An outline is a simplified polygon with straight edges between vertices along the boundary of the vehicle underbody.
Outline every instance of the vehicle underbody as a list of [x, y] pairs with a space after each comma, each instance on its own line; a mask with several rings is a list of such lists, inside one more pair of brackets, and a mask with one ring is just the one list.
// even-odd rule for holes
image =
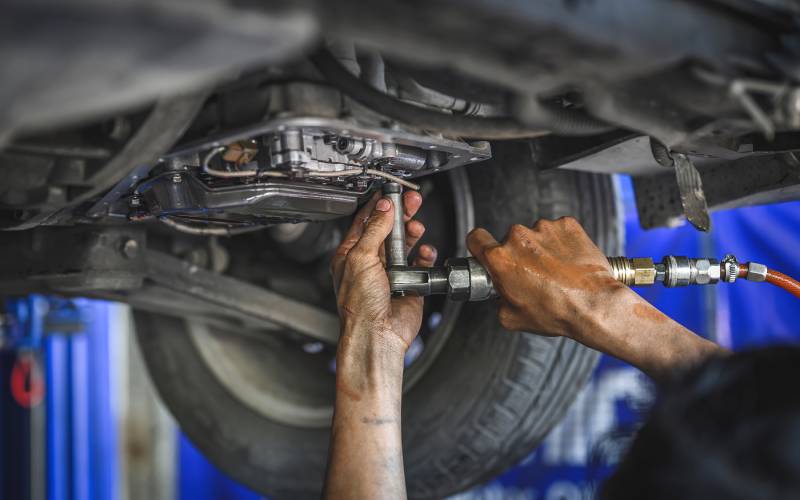
[[[463, 254], [465, 233], [477, 224], [500, 223], [505, 206], [523, 208], [526, 189], [551, 204], [539, 216], [559, 215], [569, 203], [585, 203], [585, 218], [607, 216], [596, 228], [616, 225], [613, 198], [607, 174], [631, 174], [642, 227], [669, 226], [686, 219], [701, 230], [709, 230], [708, 210], [800, 198], [800, 7], [790, 0], [486, 2], [305, 1], [299, 2], [175, 2], [96, 5], [85, 2], [11, 2], [1, 22], [0, 119], [0, 290], [6, 294], [41, 292], [122, 300], [149, 317], [139, 322], [152, 326], [154, 316], [229, 332], [219, 338], [237, 337], [308, 356], [334, 352], [339, 328], [326, 263], [356, 209], [389, 179], [420, 189], [426, 200], [428, 235], [443, 255]], [[410, 362], [409, 387], [437, 370], [432, 361], [444, 351], [462, 307], [437, 298], [426, 305], [425, 350]], [[302, 404], [253, 403], [254, 393], [236, 395], [274, 421], [320, 429], [330, 419], [329, 380]], [[437, 496], [461, 489], [502, 466], [495, 464], [437, 488], [435, 476], [422, 474], [410, 491], [415, 496]], [[592, 235], [611, 253], [620, 243], [607, 227]], [[291, 485], [272, 488], [243, 472], [239, 479], [273, 493], [297, 492]], [[192, 333], [194, 345], [208, 361], [212, 351]], [[592, 361], [576, 361], [584, 370], [574, 376], [577, 389]], [[528, 450], [557, 418], [528, 437]], [[311, 368], [320, 378], [331, 369], [325, 360]], [[171, 388], [161, 387], [168, 405]]]

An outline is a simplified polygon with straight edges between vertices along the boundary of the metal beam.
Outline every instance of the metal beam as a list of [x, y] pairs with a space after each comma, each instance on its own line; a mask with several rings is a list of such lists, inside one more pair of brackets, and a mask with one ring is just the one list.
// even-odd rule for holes
[[[145, 273], [146, 279], [161, 288], [172, 290], [209, 306], [215, 311], [222, 313], [228, 312], [232, 315], [262, 323], [279, 326], [317, 340], [331, 344], [337, 344], [339, 335], [339, 320], [337, 315], [314, 306], [291, 299], [258, 286], [233, 278], [208, 271], [167, 254], [147, 250], [145, 258], [147, 269]], [[135, 304], [137, 295], [141, 299], [141, 292], [132, 293], [131, 302]]]

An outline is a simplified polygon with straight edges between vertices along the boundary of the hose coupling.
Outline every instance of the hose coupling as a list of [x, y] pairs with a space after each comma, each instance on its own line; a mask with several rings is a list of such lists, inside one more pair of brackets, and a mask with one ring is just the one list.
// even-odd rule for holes
[[707, 258], [690, 258], [683, 256], [670, 256], [663, 257], [662, 263], [665, 269], [664, 285], [667, 287], [680, 287], [694, 284], [701, 285], [714, 284], [718, 283], [721, 277], [719, 262], [715, 259]]
[[695, 284], [699, 285], [716, 284], [721, 280], [721, 269], [720, 264], [717, 260], [708, 258], [690, 258], [683, 256], [674, 256], [670, 255], [664, 257], [661, 263], [654, 263], [652, 258], [609, 257], [608, 260], [611, 267], [612, 276], [617, 280], [628, 286], [646, 286], [661, 282], [667, 287], [680, 287]]

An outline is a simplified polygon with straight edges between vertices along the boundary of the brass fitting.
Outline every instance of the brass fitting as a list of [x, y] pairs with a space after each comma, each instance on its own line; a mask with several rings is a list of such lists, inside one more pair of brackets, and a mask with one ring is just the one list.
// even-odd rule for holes
[[631, 286], [653, 285], [656, 280], [656, 267], [652, 258], [634, 258], [630, 259], [626, 257], [608, 257], [608, 259], [614, 279], [621, 282], [626, 285]]

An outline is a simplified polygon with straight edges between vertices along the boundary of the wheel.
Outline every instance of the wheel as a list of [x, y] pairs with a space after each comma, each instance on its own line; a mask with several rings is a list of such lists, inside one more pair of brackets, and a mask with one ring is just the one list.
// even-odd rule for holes
[[[506, 332], [498, 325], [494, 303], [456, 304], [441, 300], [428, 300], [421, 339], [422, 350], [407, 369], [403, 407], [403, 437], [408, 493], [413, 498], [441, 498], [494, 476], [519, 461], [535, 447], [563, 415], [596, 364], [597, 353], [569, 340]], [[222, 470], [249, 487], [277, 498], [319, 498], [325, 470], [334, 390], [333, 351], [307, 344], [301, 346], [279, 335], [263, 335], [259, 338], [233, 335], [193, 321], [135, 312], [137, 338], [153, 380], [161, 396], [189, 438]], [[463, 242], [466, 229], [475, 225], [485, 226], [499, 238], [513, 222], [532, 224], [536, 219], [573, 215], [579, 218], [595, 241], [606, 253], [618, 253], [620, 245], [614, 190], [610, 176], [558, 171], [538, 172], [516, 155], [497, 154], [498, 160], [436, 177], [431, 182], [436, 196], [429, 196], [421, 216], [429, 227], [428, 234]], [[296, 284], [283, 291], [322, 302], [332, 300], [329, 292], [316, 295]], [[320, 276], [322, 265], [304, 264], [306, 276]], [[464, 248], [447, 248], [447, 241], [433, 243], [444, 247], [439, 255], [450, 255]], [[278, 278], [269, 287], [280, 287]]]

